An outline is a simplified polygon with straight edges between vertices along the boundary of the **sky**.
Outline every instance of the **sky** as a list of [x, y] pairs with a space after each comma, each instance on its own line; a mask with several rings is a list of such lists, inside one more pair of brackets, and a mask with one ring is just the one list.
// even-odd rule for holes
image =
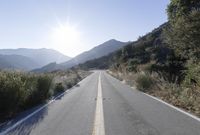
[[100, 0], [0, 0], [0, 48], [48, 48], [57, 50], [68, 56], [73, 57], [84, 51], [88, 50], [108, 40], [113, 39], [121, 41], [135, 41], [140, 36], [144, 35], [160, 25], [167, 21], [166, 7], [169, 3], [169, 0]]

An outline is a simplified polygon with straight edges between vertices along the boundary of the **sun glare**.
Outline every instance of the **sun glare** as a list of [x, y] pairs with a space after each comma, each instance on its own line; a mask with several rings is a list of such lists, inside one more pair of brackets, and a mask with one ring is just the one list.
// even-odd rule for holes
[[69, 25], [61, 25], [58, 27], [53, 29], [53, 37], [52, 37], [57, 47], [63, 49], [67, 47], [75, 45], [78, 41], [79, 43], [79, 38], [80, 34], [78, 30], [76, 29], [77, 28]]

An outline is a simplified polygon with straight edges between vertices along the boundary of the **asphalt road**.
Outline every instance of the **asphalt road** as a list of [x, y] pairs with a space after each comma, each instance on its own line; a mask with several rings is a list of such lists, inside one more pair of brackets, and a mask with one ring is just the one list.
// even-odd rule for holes
[[14, 129], [12, 125], [5, 131], [0, 133], [0, 135], [4, 134], [15, 135], [87, 135], [157, 135], [200, 135], [200, 121], [197, 120], [173, 108], [138, 91], [133, 89], [107, 74], [105, 71], [97, 71], [89, 76], [78, 84], [80, 85], [69, 90], [62, 96], [19, 124], [15, 124]]

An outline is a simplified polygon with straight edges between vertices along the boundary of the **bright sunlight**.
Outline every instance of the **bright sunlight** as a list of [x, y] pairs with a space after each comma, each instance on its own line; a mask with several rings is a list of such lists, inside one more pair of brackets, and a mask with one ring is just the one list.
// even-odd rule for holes
[[78, 43], [80, 39], [79, 40], [80, 36], [80, 32], [75, 28], [77, 27], [67, 24], [66, 25], [60, 24], [58, 27], [53, 29], [52, 37], [54, 42], [58, 48], [62, 49], [69, 48], [71, 46], [73, 46]]

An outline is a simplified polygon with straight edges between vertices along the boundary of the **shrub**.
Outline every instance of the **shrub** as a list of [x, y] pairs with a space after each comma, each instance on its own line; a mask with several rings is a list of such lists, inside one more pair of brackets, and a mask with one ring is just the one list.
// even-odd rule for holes
[[[0, 122], [5, 119], [13, 117], [15, 114], [19, 113], [19, 112], [37, 105], [43, 103], [55, 93], [64, 91], [64, 87], [70, 88], [74, 85], [79, 81], [83, 78], [78, 74], [79, 73], [74, 71], [60, 72], [62, 71], [52, 73], [42, 74], [25, 73], [19, 72], [14, 72], [0, 71]], [[58, 82], [60, 82], [61, 83], [57, 83], [52, 79], [54, 78], [58, 77]], [[56, 87], [51, 87], [54, 86]]]
[[54, 90], [54, 94], [56, 94], [64, 91], [64, 87], [62, 83], [56, 83]]
[[140, 62], [136, 59], [130, 59], [128, 62], [127, 69], [129, 72], [133, 72], [131, 71], [137, 72], [137, 67], [139, 63]]
[[67, 89], [71, 88], [73, 86], [71, 82], [65, 82]]
[[24, 84], [21, 79], [21, 77], [17, 74], [15, 74], [2, 72], [0, 74], [0, 109], [2, 114], [1, 115], [5, 114], [3, 113], [9, 113], [6, 115], [12, 115], [13, 112], [15, 112], [23, 101], [24, 97], [24, 90], [25, 92], [23, 85], [24, 87]]
[[187, 68], [188, 66], [188, 68], [185, 73], [186, 73], [185, 80], [184, 79], [184, 84], [187, 86], [196, 86], [196, 85], [200, 86], [200, 75], [199, 77], [200, 73], [200, 65], [199, 64], [195, 64], [191, 63], [193, 64], [188, 64]]
[[50, 91], [51, 84], [52, 80], [52, 77], [47, 75], [42, 75], [38, 76], [36, 84], [36, 89], [34, 89], [28, 98], [27, 104], [29, 105], [27, 106], [33, 106], [35, 105], [43, 102], [51, 96]]
[[145, 92], [151, 88], [153, 83], [153, 82], [150, 76], [145, 74], [141, 74], [137, 77], [136, 81], [137, 85], [136, 85], [138, 89]]
[[52, 78], [50, 76], [46, 75], [42, 76], [41, 75], [38, 79], [37, 84], [37, 90], [39, 93], [42, 100], [47, 99], [50, 95], [49, 94], [50, 86], [51, 88]]
[[168, 81], [170, 83], [175, 83], [180, 84], [184, 79], [185, 75], [184, 71], [186, 70], [185, 63], [186, 65], [186, 59], [184, 59], [178, 56], [177, 57], [173, 51], [168, 55], [168, 56], [165, 62], [166, 63], [157, 63], [152, 65], [151, 70], [154, 72], [158, 73], [160, 77], [165, 79], [165, 81]]
[[143, 70], [145, 71], [143, 72], [150, 73], [151, 74], [153, 70], [152, 71], [153, 64], [151, 63], [149, 63], [145, 65]]

